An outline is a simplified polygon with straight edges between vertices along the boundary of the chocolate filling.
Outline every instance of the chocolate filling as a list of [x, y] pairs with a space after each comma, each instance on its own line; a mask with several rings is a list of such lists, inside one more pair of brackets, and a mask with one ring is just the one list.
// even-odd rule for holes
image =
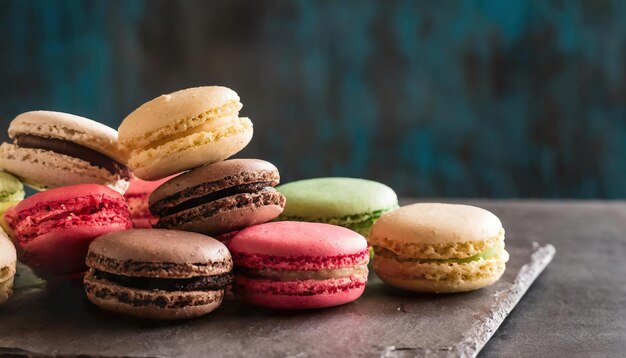
[[[274, 191], [275, 189], [271, 186], [272, 182], [259, 182], [255, 183], [238, 185], [212, 192], [199, 197], [192, 198], [179, 204], [169, 208], [165, 208], [158, 216], [164, 217], [179, 212], [196, 207], [203, 204], [237, 194], [248, 193], [255, 193], [263, 191]], [[168, 198], [163, 200], [168, 200]]]
[[[185, 224], [198, 220], [209, 218], [221, 212], [226, 212], [242, 208], [259, 208], [264, 206], [275, 205], [283, 207], [286, 200], [284, 196], [272, 188], [268, 190], [262, 190], [258, 192], [245, 195], [236, 195], [225, 198], [221, 200], [203, 204], [188, 210], [167, 216], [161, 217], [154, 227], [159, 228], [178, 228]], [[231, 227], [230, 230], [240, 229], [244, 227]]]
[[54, 138], [48, 138], [26, 134], [22, 134], [14, 137], [14, 142], [18, 147], [28, 148], [48, 150], [57, 153], [77, 158], [89, 162], [91, 165], [103, 168], [113, 174], [117, 174], [126, 179], [130, 178], [130, 169], [102, 153], [70, 141]]
[[141, 277], [118, 275], [97, 270], [93, 273], [96, 279], [104, 279], [125, 287], [146, 290], [160, 290], [172, 292], [173, 291], [201, 291], [220, 290], [231, 284], [232, 280], [232, 273], [230, 272], [217, 275], [196, 277], [180, 279], [157, 278]]

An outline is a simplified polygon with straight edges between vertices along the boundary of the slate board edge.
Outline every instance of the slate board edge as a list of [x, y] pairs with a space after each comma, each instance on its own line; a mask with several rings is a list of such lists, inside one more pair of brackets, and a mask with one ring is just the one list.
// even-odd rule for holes
[[494, 294], [497, 298], [504, 293], [510, 292], [513, 294], [505, 295], [503, 299], [492, 305], [491, 310], [484, 318], [476, 322], [467, 332], [463, 341], [446, 349], [442, 349], [429, 356], [438, 357], [476, 357], [479, 352], [488, 341], [508, 315], [518, 303], [535, 280], [553, 259], [556, 251], [553, 245], [549, 244], [542, 246], [533, 241], [534, 251], [531, 255], [531, 261], [523, 266], [520, 270], [512, 286], [505, 290], [499, 291]]

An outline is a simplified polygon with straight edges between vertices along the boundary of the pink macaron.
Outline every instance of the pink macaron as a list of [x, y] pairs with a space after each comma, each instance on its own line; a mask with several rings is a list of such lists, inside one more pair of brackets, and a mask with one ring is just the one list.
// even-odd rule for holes
[[149, 197], [154, 190], [162, 184], [175, 176], [170, 176], [168, 177], [154, 181], [147, 181], [134, 177], [131, 179], [129, 189], [125, 192], [124, 197], [127, 202], [133, 224], [135, 228], [151, 228], [158, 220], [149, 212]]
[[131, 228], [132, 224], [126, 203], [121, 194], [103, 185], [91, 184], [76, 185], [61, 187], [38, 193], [24, 200], [6, 212], [4, 217], [11, 229], [20, 260], [32, 268], [38, 275], [47, 278], [64, 276], [68, 277], [86, 270], [85, 259], [91, 241], [101, 235], [109, 232]]
[[230, 241], [228, 245], [235, 264], [236, 272], [233, 290], [246, 302], [253, 305], [278, 309], [305, 309], [329, 307], [343, 304], [356, 300], [363, 292], [367, 283], [369, 251], [365, 238], [357, 233], [345, 228], [328, 224], [288, 221], [290, 222], [273, 222], [249, 227], [238, 232]]

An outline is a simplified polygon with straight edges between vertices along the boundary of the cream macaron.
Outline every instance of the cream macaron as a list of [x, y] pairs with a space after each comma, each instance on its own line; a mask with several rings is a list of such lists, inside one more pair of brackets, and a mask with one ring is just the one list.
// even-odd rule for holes
[[65, 113], [49, 111], [31, 111], [19, 115], [9, 124], [8, 133], [14, 143], [1, 143], [0, 148], [0, 168], [16, 176], [26, 184], [38, 190], [43, 190], [62, 186], [91, 183], [106, 185], [122, 194], [129, 186], [130, 171], [123, 163], [125, 159], [122, 153], [118, 150], [117, 131], [105, 125], [83, 117]]
[[251, 140], [253, 133], [253, 126], [249, 118], [239, 117], [239, 112], [242, 107], [239, 96], [230, 88], [215, 86], [206, 86], [186, 89], [160, 96], [142, 105], [126, 117], [119, 128], [120, 148], [129, 155], [128, 165], [136, 176], [144, 180], [155, 180], [206, 164], [226, 159], [243, 149]]
[[369, 241], [375, 251], [373, 269], [384, 282], [393, 286], [411, 291], [440, 293], [469, 291], [478, 289], [494, 283], [503, 275], [510, 254], [504, 249], [504, 230], [499, 219], [489, 211], [476, 207], [464, 205], [435, 203], [420, 203], [402, 207], [394, 211], [384, 214], [374, 225], [369, 236]]
[[0, 305], [7, 301], [12, 292], [14, 278], [16, 271], [16, 261], [17, 259], [15, 247], [1, 228], [0, 229]]

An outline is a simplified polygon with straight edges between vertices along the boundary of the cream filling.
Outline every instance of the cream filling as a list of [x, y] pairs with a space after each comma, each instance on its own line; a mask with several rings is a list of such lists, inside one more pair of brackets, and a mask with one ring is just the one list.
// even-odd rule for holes
[[[148, 148], [153, 143], [160, 140], [173, 133], [179, 133], [198, 126], [204, 123], [221, 117], [236, 116], [243, 105], [237, 100], [230, 100], [220, 107], [210, 109], [191, 118], [181, 118], [168, 124], [147, 132], [127, 138], [120, 138], [120, 146], [127, 151], [132, 151], [138, 148]], [[163, 98], [168, 97], [164, 95]]]
[[184, 132], [186, 135], [176, 139], [172, 139], [179, 136], [178, 134], [167, 138], [158, 142], [164, 142], [155, 147], [151, 147], [133, 152], [128, 162], [128, 166], [134, 169], [145, 165], [145, 163], [153, 160], [166, 153], [174, 153], [182, 151], [192, 147], [218, 141], [223, 138], [243, 133], [250, 130], [253, 126], [249, 118], [245, 117], [223, 117], [228, 119], [230, 122], [213, 127], [207, 123], [208, 126], [213, 128], [210, 131], [202, 130], [208, 128], [203, 125], [195, 127], [189, 132]]
[[485, 260], [503, 255], [505, 251], [504, 241], [498, 241], [491, 247], [480, 253], [470, 257], [459, 259], [460, 258], [440, 259], [431, 259], [409, 258], [400, 257], [393, 252], [384, 248], [376, 246], [374, 248], [376, 254], [388, 258], [393, 259], [399, 262], [428, 263], [457, 263], [461, 264], [481, 260], [481, 259]]
[[230, 116], [226, 116], [210, 119], [204, 123], [181, 132], [179, 132], [150, 143], [145, 149], [155, 148], [167, 143], [173, 141], [183, 138], [196, 133], [207, 132], [218, 132], [223, 131], [223, 128], [230, 126], [242, 120], [235, 114]]
[[315, 280], [322, 280], [344, 278], [356, 276], [367, 277], [368, 273], [367, 265], [358, 265], [354, 267], [333, 269], [311, 270], [287, 270], [265, 269], [239, 268], [240, 271], [247, 276], [255, 278], [267, 279], [275, 281]]

